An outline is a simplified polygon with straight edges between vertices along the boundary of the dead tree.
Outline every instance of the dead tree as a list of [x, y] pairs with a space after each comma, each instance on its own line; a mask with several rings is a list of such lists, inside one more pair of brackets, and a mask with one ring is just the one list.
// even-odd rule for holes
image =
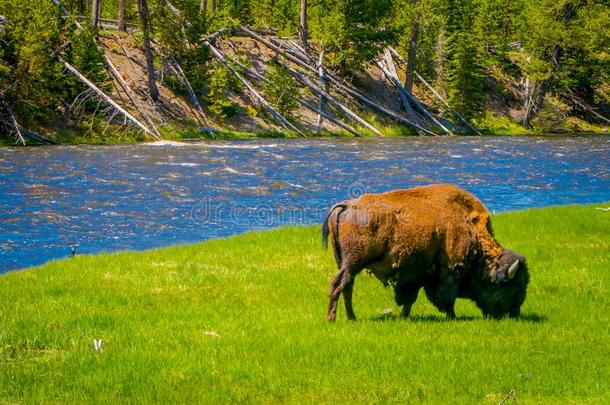
[[417, 118], [412, 109], [411, 102], [408, 96], [408, 92], [401, 91], [400, 84], [395, 66], [392, 61], [391, 56], [388, 52], [387, 48], [384, 52], [383, 59], [377, 60], [377, 65], [384, 75], [388, 81], [389, 81], [397, 88], [399, 96], [400, 102], [404, 110], [413, 118], [413, 117]]
[[[339, 79], [327, 71], [325, 71], [324, 78], [330, 83], [338, 89], [343, 92], [362, 103], [367, 105], [397, 121], [412, 127], [418, 130], [426, 133], [430, 135], [438, 135], [429, 129], [424, 128], [410, 120], [396, 113], [356, 91]], [[312, 72], [317, 76], [318, 72], [315, 66], [311, 66], [308, 62], [290, 53], [285, 52], [281, 47], [277, 45], [253, 31], [243, 25], [239, 25], [238, 30], [245, 35], [250, 37], [265, 45], [265, 46], [283, 56], [288, 60], [303, 68]]]
[[[551, 87], [554, 78], [559, 68], [559, 59], [563, 50], [561, 44], [557, 43], [554, 47], [550, 55], [551, 71], [551, 76], [548, 78], [535, 83], [532, 89], [532, 95], [528, 96], [529, 101], [523, 121], [524, 127], [529, 127], [534, 114], [538, 113], [543, 106], [547, 93]], [[563, 11], [561, 21], [564, 26], [568, 24], [576, 15], [576, 11], [573, 2], [566, 2], [563, 7]]]
[[174, 57], [169, 57], [168, 60], [170, 67], [174, 72], [181, 82], [186, 90], [189, 97], [191, 103], [195, 108], [196, 113], [195, 115], [198, 119], [201, 125], [205, 126], [205, 130], [210, 131], [213, 137], [216, 137], [212, 128], [194, 91], [187, 77], [183, 71], [181, 67]]
[[314, 83], [303, 74], [293, 69], [289, 66], [279, 61], [281, 65], [285, 66], [288, 70], [295, 78], [318, 94], [324, 97], [336, 106], [348, 116], [378, 136], [384, 136], [380, 131], [357, 114], [341, 103]]
[[110, 60], [109, 58], [106, 58], [106, 62], [108, 69], [111, 74], [119, 84], [128, 98], [144, 119], [155, 134], [157, 139], [162, 139], [161, 135], [150, 117], [146, 112], [139, 104], [136, 99], [134, 94], [129, 86], [125, 81], [118, 70]]
[[[313, 112], [325, 118], [329, 121], [343, 129], [353, 134], [354, 136], [359, 137], [360, 135], [354, 128], [346, 124], [321, 110], [321, 109], [315, 107], [301, 99], [296, 100], [303, 106]], [[231, 58], [225, 55], [225, 58], [234, 64], [238, 66], [248, 74], [253, 77], [263, 82], [268, 82], [268, 79], [253, 69], [246, 66], [238, 61]]]
[[300, 20], [299, 37], [303, 48], [307, 50], [308, 44], [307, 15], [307, 0], [300, 0]]
[[[539, 81], [535, 81], [533, 86], [531, 88], [531, 93], [526, 96], [527, 103], [525, 115], [523, 119], [523, 124], [526, 128], [530, 128], [531, 121], [534, 115], [538, 113], [543, 106], [549, 88], [551, 84], [550, 79], [546, 79]], [[556, 71], [557, 67], [560, 50], [560, 45], [555, 45], [552, 55], [553, 74]]]
[[[391, 69], [395, 72], [393, 74], [383, 63], [378, 62], [378, 65], [390, 82], [394, 85], [401, 96], [403, 103], [410, 104], [419, 111], [427, 118], [429, 119], [446, 133], [452, 135], [451, 130], [446, 127], [443, 123], [425, 108], [411, 93], [407, 92], [400, 82], [397, 77], [394, 69]], [[389, 56], [389, 51], [385, 53]]]
[[404, 88], [410, 93], [412, 93], [413, 83], [413, 75], [416, 57], [417, 49], [419, 26], [419, 21], [418, 0], [413, 0], [413, 7], [415, 11], [414, 18], [411, 29], [411, 35], [408, 48], [406, 72], [405, 83]]
[[151, 27], [149, 19], [149, 13], [147, 0], [138, 0], [138, 6], [142, 28], [144, 52], [145, 52], [147, 68], [147, 73], [149, 89], [149, 93], [152, 100], [156, 102], [159, 100], [159, 91], [156, 84], [156, 77], [154, 67], [152, 50], [150, 44], [150, 35]]
[[127, 119], [136, 125], [147, 134], [153, 137], [157, 136], [152, 132], [138, 120], [122, 107], [115, 102], [100, 89], [76, 69], [57, 54], [54, 56], [64, 67], [68, 72], [74, 76], [83, 84], [91, 90], [103, 101], [110, 105], [113, 108], [120, 113]]
[[125, 1], [127, 0], [118, 0], [118, 29], [121, 31], [126, 32], [127, 28], [125, 18]]
[[263, 106], [271, 115], [275, 119], [279, 122], [281, 126], [288, 130], [293, 131], [302, 136], [305, 136], [298, 128], [291, 123], [278, 112], [257, 92], [255, 88], [232, 67], [226, 60], [223, 54], [216, 49], [208, 40], [203, 42], [211, 51], [214, 56], [246, 87], [252, 96], [252, 100]]
[[[128, 97], [139, 112], [141, 116], [145, 119], [152, 129], [152, 131], [145, 129], [145, 133], [152, 133], [152, 136], [157, 139], [163, 139], [155, 126], [152, 120], [140, 106], [135, 99], [128, 85], [124, 81], [120, 73], [110, 59], [96, 43], [99, 52], [103, 55], [108, 71], [119, 83]], [[65, 17], [69, 16], [69, 13], [65, 7], [57, 0], [51, 0], [60, 10]], [[126, 51], [118, 37], [114, 36], [115, 40], [123, 50], [126, 57], [128, 56]], [[82, 27], [78, 21], [74, 21], [77, 28], [82, 29]], [[138, 120], [135, 125], [141, 126]]]
[[4, 95], [0, 92], [0, 102], [9, 116], [9, 119], [14, 129], [15, 137], [16, 141], [20, 143], [25, 146], [26, 142], [22, 133], [21, 128], [16, 119], [9, 103], [4, 99]]
[[[443, 98], [416, 70], [413, 70], [413, 74], [419, 81], [423, 83], [425, 87], [429, 89], [432, 94], [438, 99], [459, 119], [477, 134], [481, 136], [481, 133]], [[408, 62], [404, 60], [400, 54], [394, 49], [394, 48], [390, 47], [388, 48], [391, 53], [398, 61], [404, 65], [407, 65]]]
[[[323, 62], [324, 58], [325, 51], [323, 48], [320, 53], [317, 65], [319, 80], [318, 84], [320, 88], [325, 89], [324, 70]], [[322, 122], [323, 114], [318, 114], [316, 125], [316, 132], [319, 132]], [[324, 98], [322, 95], [319, 95], [318, 104], [318, 110], [323, 112]]]
[[97, 27], [99, 22], [100, 12], [101, 0], [92, 0], [91, 19], [91, 27], [94, 31]]

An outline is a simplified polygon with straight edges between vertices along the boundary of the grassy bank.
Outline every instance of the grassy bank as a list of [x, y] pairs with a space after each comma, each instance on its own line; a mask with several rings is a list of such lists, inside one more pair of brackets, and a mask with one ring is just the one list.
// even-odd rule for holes
[[[476, 124], [483, 135], [497, 136], [504, 135], [542, 135], [551, 133], [562, 134], [608, 134], [609, 127], [597, 125], [577, 126], [556, 128], [552, 131], [539, 128], [527, 129], [520, 125], [507, 119], [495, 119], [489, 115]], [[137, 143], [146, 141], [142, 133], [134, 130], [127, 130], [117, 127], [109, 127], [110, 129], [100, 133], [94, 133], [78, 134], [74, 132], [59, 133], [51, 138], [61, 144], [114, 144]], [[214, 135], [214, 139], [222, 140], [243, 139], [286, 138], [300, 138], [298, 134], [294, 133], [278, 131], [244, 132], [226, 129], [227, 130], [217, 130]], [[176, 140], [212, 139], [211, 135], [194, 126], [180, 126], [170, 125], [160, 130], [164, 140]], [[376, 123], [376, 127], [388, 138], [404, 137], [416, 135], [414, 131], [404, 126], [389, 124], [382, 124]], [[313, 138], [353, 138], [352, 134], [346, 131], [322, 131], [318, 133], [311, 131], [305, 132], [305, 136]], [[16, 146], [15, 140], [7, 134], [0, 134], [0, 146]], [[361, 136], [366, 137], [376, 137], [370, 130], [360, 130]], [[28, 139], [28, 145], [36, 144]]]
[[[513, 388], [520, 403], [605, 403], [610, 395], [610, 234], [610, 213], [595, 207], [610, 207], [607, 203], [580, 207], [561, 207], [500, 214], [493, 219], [498, 240], [528, 257], [531, 271], [531, 286], [519, 320], [486, 321], [473, 304], [462, 300], [456, 305], [457, 321], [446, 321], [421, 294], [413, 309], [414, 320], [397, 319], [391, 291], [369, 276], [361, 275], [356, 281], [354, 302], [359, 321], [347, 323], [341, 306], [337, 323], [324, 322], [328, 283], [335, 270], [332, 254], [321, 249], [318, 227], [285, 228], [191, 245], [137, 253], [108, 254], [57, 261], [40, 267], [0, 276], [0, 402], [108, 403], [113, 402], [209, 403], [235, 401], [262, 402], [376, 402], [499, 403]], [[92, 339], [102, 339], [102, 352], [93, 349]]]

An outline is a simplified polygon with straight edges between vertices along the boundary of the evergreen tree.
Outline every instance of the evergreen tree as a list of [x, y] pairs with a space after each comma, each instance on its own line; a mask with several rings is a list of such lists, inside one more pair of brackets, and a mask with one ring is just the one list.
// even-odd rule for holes
[[474, 34], [476, 11], [474, 4], [468, 0], [447, 0], [445, 7], [447, 42], [447, 73], [446, 84], [449, 103], [461, 113], [465, 118], [474, 118], [484, 110], [485, 104], [484, 86], [486, 77], [485, 70], [481, 63], [482, 57], [482, 50], [481, 43]]

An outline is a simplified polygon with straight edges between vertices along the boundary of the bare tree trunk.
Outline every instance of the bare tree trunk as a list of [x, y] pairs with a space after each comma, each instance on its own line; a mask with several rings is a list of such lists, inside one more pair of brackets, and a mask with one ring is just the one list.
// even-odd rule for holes
[[436, 39], [434, 62], [435, 79], [434, 84], [436, 89], [442, 97], [446, 97], [447, 65], [448, 64], [447, 57], [446, 43], [447, 41], [446, 34], [442, 26]]
[[126, 27], [125, 14], [125, 0], [118, 0], [118, 29], [121, 31], [125, 32], [127, 31]]
[[214, 13], [216, 9], [216, 0], [210, 0], [210, 8], [212, 13]]
[[[406, 92], [406, 91], [398, 79], [395, 73], [395, 68], [391, 66], [391, 70], [388, 70], [382, 62], [378, 62], [378, 65], [384, 74], [388, 79], [397, 89], [401, 98], [405, 104], [411, 104], [420, 111], [429, 119], [446, 133], [449, 135], [454, 135], [444, 124], [425, 108], [425, 106], [418, 101], [411, 93]], [[386, 55], [392, 56], [387, 51]], [[418, 117], [414, 114], [412, 114], [414, 118]]]
[[525, 78], [524, 89], [524, 107], [526, 111], [529, 107], [530, 99], [530, 81], [529, 77], [527, 77]]
[[26, 142], [21, 131], [20, 126], [17, 121], [11, 108], [9, 103], [5, 101], [2, 93], [0, 91], [0, 103], [2, 103], [5, 109], [9, 116], [11, 123], [15, 130], [15, 140], [25, 146]]
[[[327, 90], [324, 83], [324, 69], [323, 62], [325, 51], [323, 48], [320, 54], [317, 65], [319, 81], [318, 84], [321, 89]], [[317, 117], [316, 126], [316, 133], [320, 131], [322, 123], [323, 116], [320, 112]], [[317, 107], [319, 111], [323, 111], [324, 99], [323, 95], [319, 95], [318, 103], [318, 107]]]
[[201, 16], [205, 17], [207, 9], [207, 0], [200, 0], [200, 6], [199, 11]]
[[383, 135], [380, 131], [357, 114], [341, 103], [310, 80], [303, 74], [293, 69], [286, 64], [279, 62], [283, 66], [287, 68], [290, 73], [302, 83], [318, 94], [324, 96], [328, 101], [336, 106], [344, 113], [352, 119], [368, 129], [376, 135], [382, 137]]
[[[547, 92], [550, 86], [551, 78], [536, 83], [533, 90], [528, 103], [525, 116], [522, 124], [527, 128], [529, 128], [533, 117], [543, 106]], [[553, 50], [552, 56], [553, 72], [554, 74], [556, 72], [561, 49], [560, 45], [556, 45]], [[533, 100], [530, 98], [534, 97]]]
[[[414, 70], [413, 72], [415, 77], [419, 79], [432, 93], [437, 98], [452, 112], [463, 122], [478, 135], [482, 134], [451, 106], [433, 87], [433, 86], [424, 79], [418, 72]], [[389, 47], [390, 52], [398, 61], [404, 65], [407, 63], [397, 51], [391, 47]]]
[[[438, 135], [433, 132], [424, 128], [402, 116], [395, 113], [382, 105], [377, 103], [353, 89], [333, 75], [326, 71], [324, 75], [328, 82], [347, 94], [363, 103], [368, 105], [400, 122], [402, 122], [424, 132], [428, 133], [432, 135]], [[238, 25], [238, 30], [245, 35], [257, 40], [268, 48], [283, 56], [288, 60], [317, 75], [318, 73], [317, 68], [290, 53], [287, 53], [282, 47], [275, 44], [246, 27], [242, 25]], [[328, 100], [328, 95], [317, 92], [322, 95]]]
[[[411, 36], [407, 56], [407, 67], [405, 83], [405, 89], [410, 93], [412, 92], [414, 71], [416, 57], [418, 37], [419, 25], [419, 12], [416, 10], [415, 13], [411, 31]], [[413, 7], [416, 9], [417, 7], [417, 0], [413, 0]]]
[[307, 21], [307, 0], [300, 0], [300, 21], [299, 36], [303, 49], [307, 49], [308, 45], [307, 42], [308, 38]]
[[91, 17], [91, 26], [94, 30], [97, 28], [99, 21], [100, 4], [101, 0], [93, 0], [92, 2]]
[[153, 60], [153, 56], [150, 44], [150, 28], [148, 7], [147, 0], [138, 0], [138, 5], [142, 27], [144, 51], [146, 58], [148, 80], [150, 96], [155, 103], [159, 98], [159, 91], [156, 85], [156, 80]]
[[134, 117], [127, 111], [115, 102], [107, 95], [84, 76], [75, 68], [67, 62], [62, 59], [60, 55], [55, 55], [55, 57], [59, 62], [63, 64], [65, 69], [77, 78], [82, 83], [88, 87], [102, 100], [113, 107], [117, 111], [121, 113], [124, 117], [128, 119], [135, 124], [146, 133], [154, 137], [155, 136], [150, 130]]
[[204, 40], [204, 45], [208, 46], [212, 53], [222, 64], [228, 68], [231, 73], [246, 87], [252, 96], [251, 99], [256, 103], [258, 103], [264, 107], [271, 115], [275, 119], [281, 124], [281, 126], [288, 130], [292, 130], [302, 136], [306, 136], [298, 128], [279, 113], [257, 92], [255, 88], [232, 67], [227, 61], [224, 55], [209, 42]]

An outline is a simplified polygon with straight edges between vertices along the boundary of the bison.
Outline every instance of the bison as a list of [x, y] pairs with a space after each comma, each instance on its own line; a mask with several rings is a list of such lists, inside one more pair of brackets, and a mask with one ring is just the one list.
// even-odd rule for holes
[[452, 185], [433, 185], [403, 190], [397, 190], [379, 194], [364, 194], [358, 198], [335, 204], [329, 211], [322, 228], [323, 243], [327, 247], [329, 234], [339, 271], [331, 282], [327, 319], [334, 322], [339, 295], [343, 294], [347, 319], [355, 320], [352, 304], [352, 294], [355, 277], [365, 268], [385, 285], [392, 284], [397, 305], [402, 306], [402, 316], [408, 316], [419, 291], [423, 287], [428, 298], [438, 310], [454, 319], [454, 302], [458, 297], [472, 299], [486, 317], [500, 318], [506, 315], [516, 318], [525, 299], [529, 275], [524, 257], [499, 245], [493, 234], [489, 213], [480, 201], [468, 192]]

